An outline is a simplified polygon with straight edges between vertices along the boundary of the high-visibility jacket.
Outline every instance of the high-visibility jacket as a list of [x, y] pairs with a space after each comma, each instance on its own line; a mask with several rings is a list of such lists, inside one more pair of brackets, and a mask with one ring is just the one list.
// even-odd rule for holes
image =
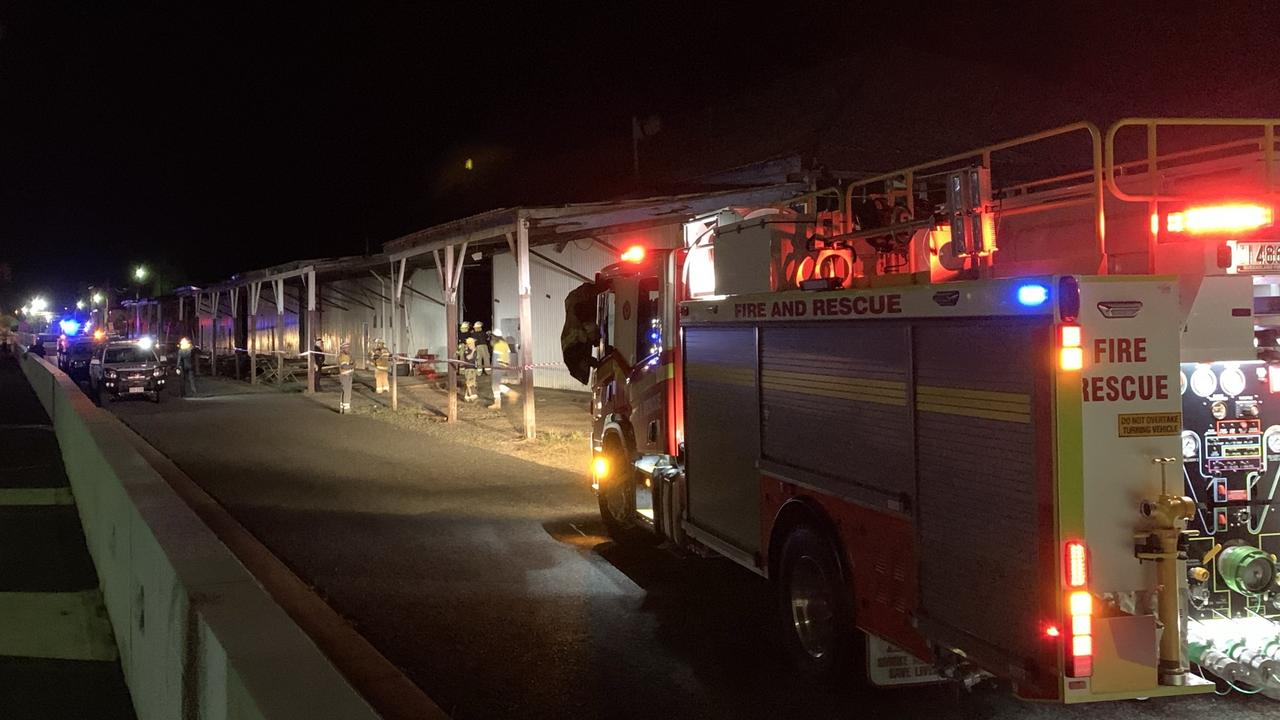
[[505, 367], [509, 366], [511, 358], [511, 352], [510, 347], [506, 341], [500, 337], [495, 337], [492, 346], [491, 358], [494, 367]]

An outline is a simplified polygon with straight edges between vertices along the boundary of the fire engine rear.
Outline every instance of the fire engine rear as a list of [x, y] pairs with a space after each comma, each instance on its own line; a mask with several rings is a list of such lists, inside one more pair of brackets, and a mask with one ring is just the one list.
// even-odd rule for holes
[[[567, 336], [593, 346], [593, 474], [604, 522], [619, 542], [655, 534], [675, 546], [723, 556], [773, 581], [790, 649], [803, 671], [834, 680], [862, 671], [876, 685], [1002, 677], [1023, 697], [1069, 703], [1238, 689], [1280, 697], [1280, 517], [1272, 512], [1280, 473], [1280, 279], [1280, 229], [1275, 226], [1274, 120], [1122, 120], [1104, 133], [1083, 122], [793, 199], [775, 208], [733, 208], [687, 223], [683, 242], [634, 248], [568, 299]], [[1039, 168], [1062, 170], [1067, 147], [1079, 150], [1080, 166], [1048, 177]]]

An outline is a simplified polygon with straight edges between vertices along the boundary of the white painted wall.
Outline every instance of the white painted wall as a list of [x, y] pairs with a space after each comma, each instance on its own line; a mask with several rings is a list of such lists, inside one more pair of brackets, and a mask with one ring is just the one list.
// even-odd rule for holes
[[[402, 295], [406, 318], [402, 347], [404, 352], [412, 356], [421, 348], [440, 356], [447, 356], [446, 349], [445, 309], [442, 304], [428, 300], [405, 289]], [[405, 284], [443, 303], [439, 274], [433, 267], [413, 271]], [[441, 365], [436, 368], [442, 371], [446, 368]]]

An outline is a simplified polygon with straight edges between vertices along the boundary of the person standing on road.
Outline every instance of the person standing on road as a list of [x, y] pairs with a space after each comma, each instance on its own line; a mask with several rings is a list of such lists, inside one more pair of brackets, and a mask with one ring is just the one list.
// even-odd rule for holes
[[500, 410], [502, 405], [502, 395], [503, 381], [510, 365], [511, 355], [510, 347], [507, 343], [500, 329], [495, 328], [492, 334], [492, 349], [491, 356], [492, 370], [491, 374], [492, 402], [488, 409]]
[[179, 355], [178, 372], [181, 376], [180, 388], [182, 397], [194, 397], [198, 395], [194, 377], [194, 366], [192, 342], [186, 337], [182, 337], [179, 342]]
[[374, 340], [372, 357], [373, 361], [375, 376], [375, 388], [377, 395], [389, 391], [390, 387], [388, 371], [389, 367], [389, 352], [385, 344], [381, 339]]
[[470, 335], [464, 343], [461, 364], [465, 388], [464, 401], [471, 402], [478, 399], [477, 388], [477, 377], [478, 373], [476, 364], [477, 358], [476, 339]]
[[491, 361], [489, 333], [484, 331], [484, 325], [482, 321], [476, 321], [472, 326], [472, 335], [475, 339], [477, 354], [477, 367], [481, 375], [489, 375], [491, 368]]
[[343, 414], [349, 413], [351, 409], [353, 375], [354, 369], [350, 352], [350, 341], [344, 340], [341, 344], [338, 360], [339, 373], [342, 388], [339, 411]]
[[313, 345], [311, 359], [315, 366], [313, 392], [320, 392], [320, 379], [324, 365], [323, 342], [323, 337], [316, 337]]

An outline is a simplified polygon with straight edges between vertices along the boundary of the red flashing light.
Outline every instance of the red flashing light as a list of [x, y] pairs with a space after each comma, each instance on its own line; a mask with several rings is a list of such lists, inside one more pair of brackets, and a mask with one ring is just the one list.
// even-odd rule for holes
[[1076, 541], [1070, 541], [1066, 543], [1064, 565], [1067, 586], [1074, 589], [1086, 587], [1088, 581], [1088, 563], [1087, 550], [1083, 542]]
[[1045, 628], [1045, 634], [1047, 637], [1054, 638], [1060, 637], [1061, 633], [1060, 629], [1055, 625], [1050, 625]]
[[1218, 205], [1191, 207], [1181, 211], [1168, 213], [1165, 222], [1166, 230], [1171, 233], [1182, 233], [1194, 235], [1248, 232], [1273, 225], [1274, 220], [1273, 207], [1249, 203], [1231, 203]]
[[625, 262], [636, 263], [642, 262], [646, 256], [646, 250], [643, 246], [635, 245], [628, 248], [620, 255], [620, 259]]

